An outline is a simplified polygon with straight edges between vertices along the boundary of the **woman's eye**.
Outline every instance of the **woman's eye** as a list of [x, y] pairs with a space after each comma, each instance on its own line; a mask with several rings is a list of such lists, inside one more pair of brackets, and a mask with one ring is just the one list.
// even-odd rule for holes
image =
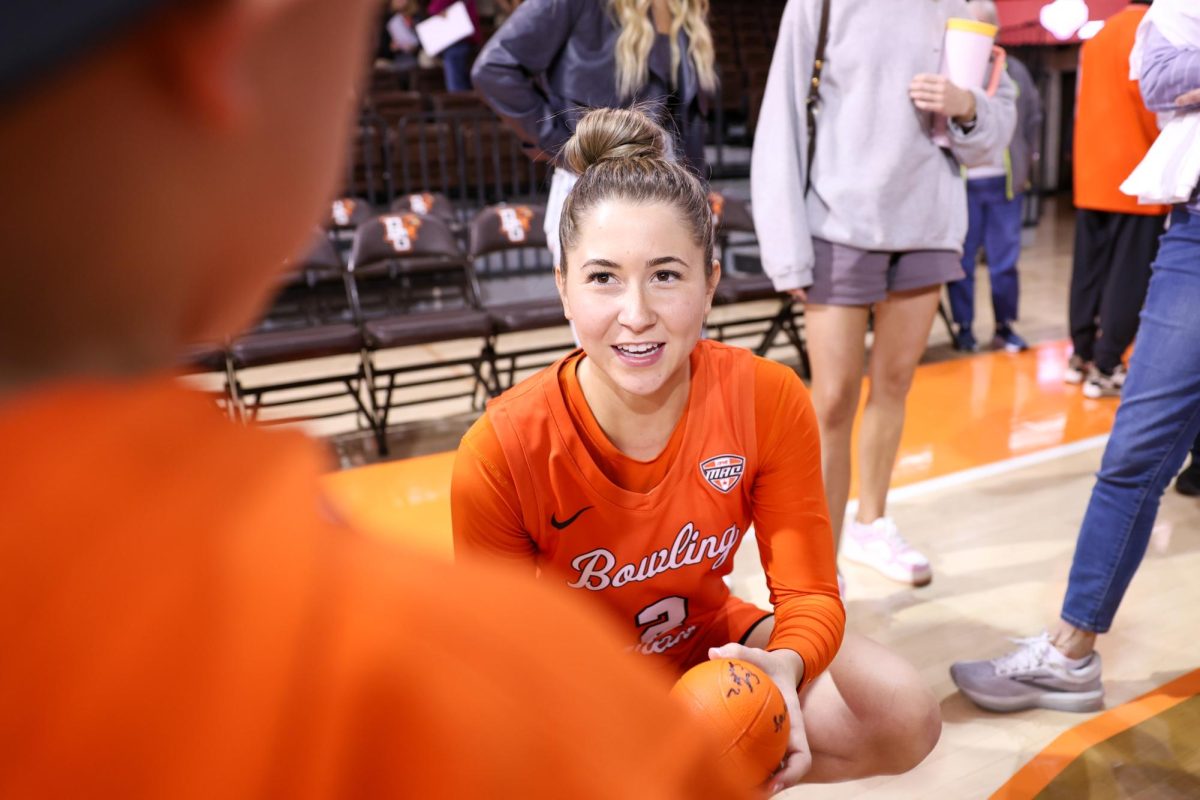
[[657, 282], [670, 283], [678, 280], [681, 276], [679, 272], [668, 270], [661, 270], [654, 273], [653, 279]]
[[588, 282], [600, 285], [608, 285], [612, 283], [615, 277], [609, 272], [592, 272], [587, 277]]

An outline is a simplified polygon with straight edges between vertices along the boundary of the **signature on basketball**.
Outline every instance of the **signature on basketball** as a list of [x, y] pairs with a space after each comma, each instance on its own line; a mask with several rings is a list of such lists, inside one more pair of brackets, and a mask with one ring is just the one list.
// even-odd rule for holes
[[729, 688], [726, 697], [740, 695], [742, 688], [746, 688], [748, 692], [753, 693], [755, 686], [761, 682], [760, 678], [748, 669], [740, 668], [732, 662], [728, 666], [730, 679], [734, 685]]
[[772, 719], [774, 726], [774, 732], [777, 733], [781, 732], [787, 719], [787, 712], [772, 716]]

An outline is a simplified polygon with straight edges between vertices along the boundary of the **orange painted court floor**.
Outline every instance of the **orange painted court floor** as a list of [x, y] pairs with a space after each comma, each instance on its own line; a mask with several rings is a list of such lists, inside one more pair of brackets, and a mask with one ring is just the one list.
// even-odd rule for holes
[[[1104, 436], [1110, 431], [1117, 406], [1116, 400], [1089, 400], [1062, 380], [1069, 351], [1067, 342], [1049, 342], [1022, 354], [990, 353], [919, 366], [908, 404], [908, 415], [892, 486], [907, 486], [1040, 453]], [[1002, 799], [1109, 796], [1100, 787], [1140, 786], [1150, 793], [1118, 793], [1111, 796], [1153, 796], [1166, 787], [1194, 787], [1198, 793], [1169, 796], [1200, 796], [1200, 780], [1188, 776], [1200, 773], [1200, 738], [1179, 732], [1200, 723], [1200, 672], [1185, 674], [1141, 697], [1071, 726], [1021, 766], [986, 789]], [[375, 535], [416, 545], [448, 557], [451, 553], [449, 487], [454, 455], [453, 451], [351, 469], [328, 475], [325, 479], [334, 503], [358, 526]], [[1161, 755], [1162, 741], [1185, 743], [1166, 756]], [[1165, 727], [1169, 729], [1166, 739], [1154, 732]], [[1127, 770], [1118, 776], [1123, 758]]]
[[[1069, 352], [1069, 342], [1047, 342], [1021, 354], [989, 353], [919, 367], [908, 402], [908, 414], [893, 481], [895, 488], [1098, 436], [1110, 431], [1117, 401], [1085, 399], [1077, 386], [1064, 385], [1062, 378]], [[451, 552], [449, 489], [454, 453], [448, 452], [349, 469], [325, 477], [332, 500], [347, 517], [365, 531], [389, 539], [399, 540], [449, 556]]]

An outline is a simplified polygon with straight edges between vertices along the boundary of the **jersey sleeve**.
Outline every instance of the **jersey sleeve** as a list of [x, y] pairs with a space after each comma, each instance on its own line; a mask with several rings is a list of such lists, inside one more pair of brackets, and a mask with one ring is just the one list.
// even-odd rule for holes
[[765, 573], [776, 620], [768, 649], [791, 649], [802, 657], [805, 667], [802, 685], [806, 685], [827, 668], [839, 648], [845, 630], [845, 611], [838, 592], [833, 536], [823, 488], [818, 423], [807, 389], [791, 368], [759, 358], [755, 374], [755, 403], [759, 466], [752, 492], [753, 518], [761, 562]]
[[456, 455], [451, 481], [451, 509], [454, 551], [457, 560], [501, 561], [531, 571], [535, 568], [536, 546], [523, 523], [518, 496], [499, 440], [488, 416], [484, 414], [469, 430], [462, 440]]

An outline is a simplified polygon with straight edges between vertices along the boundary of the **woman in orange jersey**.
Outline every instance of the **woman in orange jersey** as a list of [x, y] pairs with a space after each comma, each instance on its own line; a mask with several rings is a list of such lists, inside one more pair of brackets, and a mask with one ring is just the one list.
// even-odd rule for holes
[[[460, 558], [502, 560], [591, 598], [608, 609], [627, 633], [628, 648], [680, 671], [711, 657], [743, 657], [770, 673], [788, 698], [793, 734], [788, 757], [772, 781], [773, 790], [805, 780], [832, 781], [907, 770], [925, 758], [941, 732], [937, 705], [910, 665], [880, 646], [853, 634], [843, 637], [845, 617], [837, 589], [832, 536], [823, 492], [817, 425], [806, 389], [791, 369], [700, 337], [721, 269], [712, 257], [712, 224], [704, 190], [694, 176], [664, 157], [665, 132], [638, 111], [603, 109], [585, 115], [564, 151], [564, 160], [581, 178], [564, 205], [560, 232], [564, 258], [557, 280], [567, 317], [574, 322], [582, 348], [499, 397], [462, 440], [455, 467], [452, 496], [455, 548]], [[732, 597], [723, 579], [731, 571], [734, 553], [753, 523], [774, 611], [763, 610]]]

